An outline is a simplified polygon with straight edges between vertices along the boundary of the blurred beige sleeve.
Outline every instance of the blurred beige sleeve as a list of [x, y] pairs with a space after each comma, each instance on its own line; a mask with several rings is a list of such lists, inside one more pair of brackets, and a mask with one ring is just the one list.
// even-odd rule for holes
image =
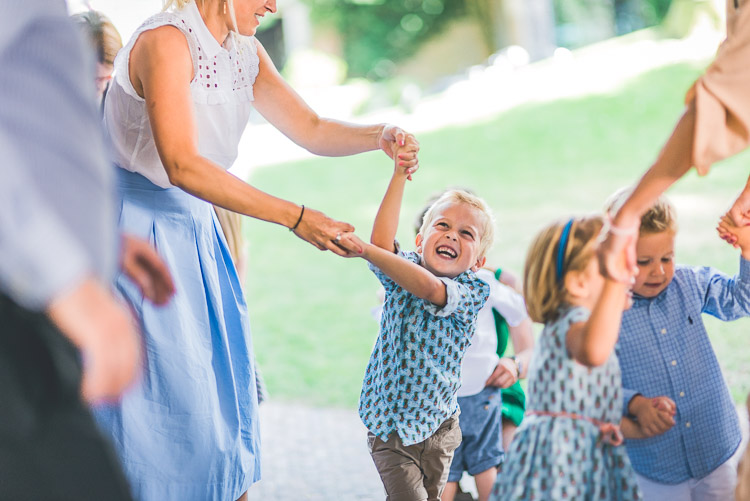
[[240, 282], [244, 285], [246, 259], [244, 249], [244, 241], [242, 233], [242, 215], [222, 208], [217, 206], [213, 206], [224, 234], [234, 263], [240, 278]]
[[715, 59], [687, 93], [686, 104], [694, 103], [695, 127], [692, 139], [692, 163], [701, 175], [706, 174], [712, 164], [740, 152], [750, 144], [750, 62], [750, 0], [739, 0], [740, 8], [735, 8], [735, 0], [727, 0], [727, 38], [719, 48]]

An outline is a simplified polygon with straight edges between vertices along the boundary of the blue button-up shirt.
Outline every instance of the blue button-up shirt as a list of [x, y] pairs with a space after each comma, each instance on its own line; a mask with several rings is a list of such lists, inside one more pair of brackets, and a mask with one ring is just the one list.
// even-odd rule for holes
[[[396, 432], [406, 446], [419, 443], [430, 437], [444, 421], [458, 410], [456, 394], [460, 383], [460, 364], [475, 329], [477, 313], [485, 303], [489, 294], [489, 286], [469, 270], [452, 279], [439, 277], [446, 284], [447, 304], [441, 308], [408, 292], [377, 268], [369, 265], [386, 289], [380, 331], [365, 374], [359, 406], [359, 414], [364, 424], [371, 432], [385, 441], [392, 432]], [[420, 256], [412, 251], [400, 255], [416, 263], [420, 262]]]
[[638, 393], [651, 397], [666, 395], [674, 400], [677, 406], [676, 424], [664, 434], [643, 440], [627, 440], [626, 445], [633, 466], [638, 473], [653, 480], [668, 484], [703, 478], [731, 457], [739, 445], [741, 437], [737, 414], [701, 317], [704, 312], [726, 321], [750, 315], [750, 263], [742, 258], [738, 276], [730, 277], [712, 268], [677, 266], [673, 280], [664, 291], [654, 298], [635, 297], [633, 307], [624, 313], [616, 352], [620, 360], [625, 401], [624, 413], [630, 400]]

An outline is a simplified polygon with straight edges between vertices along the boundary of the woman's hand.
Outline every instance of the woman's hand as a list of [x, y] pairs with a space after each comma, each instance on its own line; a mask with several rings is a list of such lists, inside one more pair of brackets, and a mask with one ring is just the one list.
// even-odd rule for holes
[[735, 226], [740, 227], [750, 225], [750, 183], [743, 190], [733, 204], [728, 213], [732, 220]]
[[306, 207], [298, 226], [294, 231], [295, 235], [304, 240], [310, 243], [321, 250], [329, 250], [340, 256], [347, 256], [347, 251], [343, 249], [337, 244], [345, 233], [354, 231], [354, 227], [350, 224], [333, 220], [321, 212], [310, 208]]
[[341, 255], [344, 257], [364, 257], [364, 248], [368, 245], [353, 233], [347, 232], [342, 235], [342, 238], [335, 242], [337, 245], [347, 253]]
[[406, 168], [408, 178], [411, 179], [411, 175], [418, 170], [418, 153], [420, 146], [414, 135], [406, 132], [395, 125], [385, 124], [378, 137], [378, 147], [386, 153], [390, 158], [395, 160], [395, 156], [398, 150], [399, 165]]

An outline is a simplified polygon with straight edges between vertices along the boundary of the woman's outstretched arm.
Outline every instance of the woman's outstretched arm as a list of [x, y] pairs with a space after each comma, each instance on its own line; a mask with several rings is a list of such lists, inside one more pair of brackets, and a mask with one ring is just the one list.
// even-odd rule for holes
[[293, 89], [278, 72], [263, 46], [257, 42], [260, 69], [253, 88], [255, 98], [254, 106], [271, 124], [297, 144], [317, 155], [330, 156], [345, 156], [373, 150], [381, 149], [393, 159], [397, 148], [403, 145], [404, 162], [410, 174], [417, 170], [419, 145], [414, 136], [395, 126], [385, 124], [361, 125], [320, 117]]
[[[192, 62], [186, 39], [179, 30], [168, 25], [142, 33], [130, 54], [130, 79], [136, 91], [145, 101], [157, 149], [171, 183], [196, 197], [235, 212], [292, 228], [302, 213], [302, 207], [259, 190], [229, 173], [219, 165], [200, 155], [197, 146], [197, 131], [189, 86], [193, 76]], [[333, 220], [318, 211], [307, 208], [294, 233], [322, 250], [328, 249], [338, 254], [345, 253], [334, 242], [336, 235], [354, 229], [351, 225]]]

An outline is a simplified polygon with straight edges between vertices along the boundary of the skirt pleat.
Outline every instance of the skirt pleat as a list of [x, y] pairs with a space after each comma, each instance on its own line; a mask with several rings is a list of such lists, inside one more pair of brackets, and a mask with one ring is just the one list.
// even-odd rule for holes
[[155, 186], [142, 176], [118, 168], [122, 202], [120, 226], [123, 231], [149, 240], [167, 264], [173, 276], [177, 293], [168, 304], [160, 308], [145, 300], [129, 280], [121, 274], [116, 281], [116, 288], [141, 321], [144, 349], [142, 377], [117, 404], [96, 407], [95, 414], [101, 426], [113, 439], [136, 498], [143, 501], [172, 499], [191, 500], [235, 500], [260, 478], [260, 441], [252, 347], [246, 303], [226, 242], [211, 205], [176, 188], [164, 189]]

